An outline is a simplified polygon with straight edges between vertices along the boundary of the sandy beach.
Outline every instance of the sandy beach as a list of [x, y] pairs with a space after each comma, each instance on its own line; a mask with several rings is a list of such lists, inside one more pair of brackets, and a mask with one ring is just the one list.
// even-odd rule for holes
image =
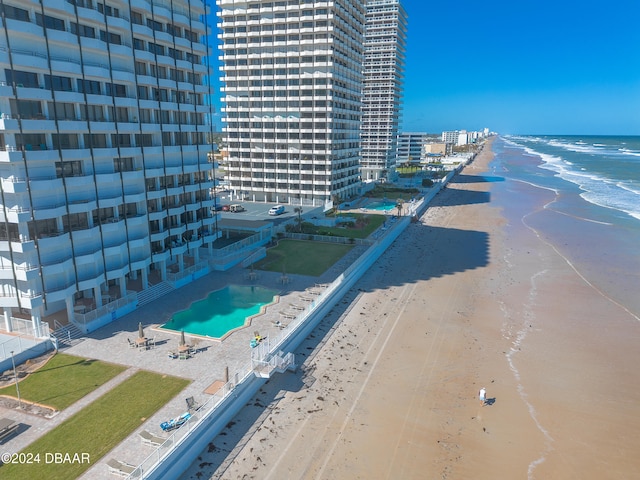
[[[491, 191], [501, 172], [489, 171], [492, 150], [488, 147], [436, 198], [424, 216], [405, 232], [296, 351], [299, 371], [273, 377], [181, 478], [330, 479], [569, 479], [638, 478], [640, 474], [640, 373], [639, 324], [636, 315], [597, 290], [559, 251], [525, 223], [504, 216]], [[522, 200], [522, 218], [549, 201], [544, 193], [528, 191], [525, 185], [508, 194]], [[488, 403], [482, 407], [477, 396], [479, 388], [486, 387]]]

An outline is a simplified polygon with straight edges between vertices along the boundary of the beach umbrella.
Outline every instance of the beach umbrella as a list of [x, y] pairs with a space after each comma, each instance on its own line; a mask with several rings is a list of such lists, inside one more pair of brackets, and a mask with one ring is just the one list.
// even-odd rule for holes
[[185, 337], [184, 330], [182, 330], [179, 344], [180, 346], [184, 346], [186, 345], [186, 341]]
[[139, 327], [138, 325], [139, 333], [139, 338], [144, 338], [144, 332], [143, 327], [141, 322], [139, 322]]

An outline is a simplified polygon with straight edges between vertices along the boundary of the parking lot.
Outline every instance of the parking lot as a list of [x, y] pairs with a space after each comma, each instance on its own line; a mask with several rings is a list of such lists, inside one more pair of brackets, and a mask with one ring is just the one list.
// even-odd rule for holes
[[[260, 203], [245, 201], [229, 200], [228, 196], [220, 195], [218, 198], [218, 204], [223, 206], [226, 205], [241, 205], [245, 210], [240, 212], [223, 211], [219, 211], [223, 219], [239, 219], [253, 221], [259, 220], [264, 221], [270, 221], [275, 224], [279, 224], [288, 221], [293, 217], [297, 217], [297, 213], [293, 210], [297, 207], [293, 205], [281, 204], [285, 209], [284, 213], [277, 215], [269, 215], [269, 210], [276, 205], [280, 205], [275, 203]], [[302, 217], [324, 216], [322, 207], [303, 206]]]

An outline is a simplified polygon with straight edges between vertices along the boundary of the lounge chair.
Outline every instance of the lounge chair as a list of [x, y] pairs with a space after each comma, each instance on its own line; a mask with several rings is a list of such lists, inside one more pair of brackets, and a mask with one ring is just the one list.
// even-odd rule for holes
[[127, 337], [127, 341], [130, 348], [137, 348], [137, 345], [128, 338]]
[[294, 312], [282, 311], [279, 312], [283, 318], [291, 320], [295, 319], [297, 316], [298, 315]]
[[179, 427], [185, 423], [191, 417], [191, 413], [186, 412], [181, 415], [168, 421], [161, 423], [161, 427], [163, 431], [170, 431]]
[[272, 325], [275, 327], [283, 329], [287, 327], [289, 325], [282, 323], [282, 322], [278, 320], [279, 321], [272, 322]]
[[199, 407], [193, 396], [185, 399], [189, 411], [197, 411]]
[[142, 439], [142, 443], [148, 445], [156, 447], [164, 444], [167, 440], [166, 438], [155, 435], [152, 433], [145, 430], [142, 430], [139, 434]]
[[291, 303], [288, 305], [293, 309], [298, 311], [302, 311], [305, 310], [305, 307], [303, 306]]
[[7, 438], [17, 431], [20, 425], [21, 424], [17, 422], [8, 418], [2, 418], [0, 421], [0, 442], [4, 441]]
[[124, 477], [128, 476], [136, 470], [136, 467], [127, 463], [119, 461], [115, 459], [109, 459], [107, 463], [110, 473]]

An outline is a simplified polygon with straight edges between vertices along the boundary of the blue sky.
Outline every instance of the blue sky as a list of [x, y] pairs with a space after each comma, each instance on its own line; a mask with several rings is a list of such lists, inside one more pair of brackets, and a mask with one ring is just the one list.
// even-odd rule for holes
[[478, 130], [487, 127], [500, 133], [535, 134], [621, 134], [640, 135], [640, 0], [582, 1], [513, 0], [480, 2], [465, 0], [449, 1], [403, 0], [409, 19], [403, 126], [404, 131]]
[[[438, 133], [444, 130], [479, 130], [486, 127], [499, 133], [525, 134], [640, 135], [640, 0], [554, 0], [490, 0], [483, 2], [467, 0], [402, 0], [409, 17], [402, 130]], [[219, 92], [217, 79], [214, 88]]]

